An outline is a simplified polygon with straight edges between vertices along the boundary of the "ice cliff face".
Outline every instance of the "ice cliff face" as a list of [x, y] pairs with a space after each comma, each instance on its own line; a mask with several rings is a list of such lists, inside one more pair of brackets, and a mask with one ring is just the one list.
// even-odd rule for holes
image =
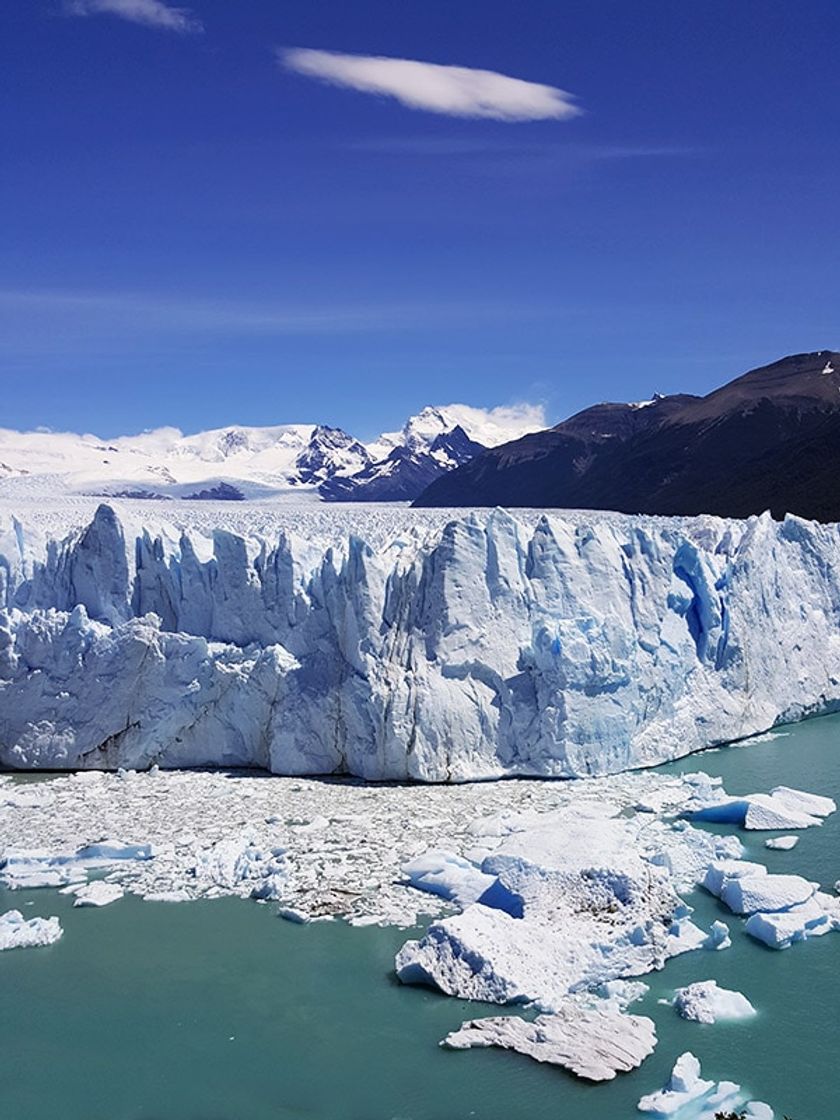
[[502, 511], [455, 520], [439, 532], [403, 532], [375, 550], [354, 536], [338, 550], [287, 531], [271, 540], [224, 531], [180, 533], [165, 524], [130, 524], [102, 505], [89, 525], [61, 540], [46, 539], [15, 518], [0, 534], [0, 760], [13, 767], [256, 765], [281, 773], [350, 773], [370, 778], [440, 781], [520, 775], [566, 776], [607, 773], [651, 764], [838, 705], [840, 687], [840, 527], [764, 517], [743, 521], [547, 516], [533, 527]]

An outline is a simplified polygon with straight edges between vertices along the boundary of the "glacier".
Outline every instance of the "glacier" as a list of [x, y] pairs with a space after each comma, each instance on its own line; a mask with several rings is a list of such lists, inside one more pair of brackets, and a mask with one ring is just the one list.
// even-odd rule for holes
[[745, 522], [495, 511], [435, 520], [396, 510], [388, 530], [363, 539], [364, 513], [343, 523], [337, 513], [325, 531], [296, 531], [294, 515], [254, 533], [234, 528], [178, 525], [137, 503], [101, 504], [86, 523], [64, 531], [22, 513], [3, 512], [0, 537], [0, 763], [13, 768], [257, 766], [282, 774], [351, 774], [368, 779], [459, 781], [517, 776], [574, 777], [644, 767], [838, 706], [840, 699], [840, 528], [788, 518], [779, 524], [765, 515]]

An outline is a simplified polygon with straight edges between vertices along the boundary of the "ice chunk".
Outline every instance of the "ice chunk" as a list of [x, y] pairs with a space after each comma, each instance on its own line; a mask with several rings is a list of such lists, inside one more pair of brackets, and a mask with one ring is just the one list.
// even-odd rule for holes
[[128, 843], [117, 840], [103, 840], [95, 843], [83, 845], [73, 852], [53, 852], [22, 848], [8, 848], [0, 856], [0, 884], [12, 889], [67, 886], [86, 879], [88, 869], [106, 868], [124, 861], [143, 861], [153, 859], [154, 849], [150, 843]]
[[751, 915], [745, 925], [745, 932], [773, 949], [785, 949], [795, 942], [829, 932], [833, 927], [831, 914], [820, 903], [817, 897], [811, 897], [802, 903], [780, 912], [758, 912]]
[[793, 849], [797, 844], [799, 840], [799, 836], [782, 836], [778, 837], [765, 839], [765, 845], [768, 849], [788, 851]]
[[755, 1009], [746, 997], [739, 992], [722, 988], [713, 980], [695, 982], [674, 992], [673, 1005], [682, 1018], [708, 1024], [712, 1024], [719, 1020], [736, 1020], [755, 1016]]
[[687, 1105], [693, 1103], [710, 1094], [714, 1087], [714, 1082], [700, 1079], [701, 1068], [699, 1060], [689, 1052], [685, 1052], [675, 1062], [668, 1082], [664, 1089], [642, 1097], [637, 1105], [639, 1111], [652, 1113], [656, 1116], [670, 1116], [676, 1114]]
[[724, 886], [728, 881], [743, 877], [752, 876], [767, 875], [767, 870], [763, 865], [749, 861], [735, 860], [713, 861], [708, 867], [702, 881], [703, 887], [716, 897], [720, 897]]
[[689, 1051], [678, 1058], [673, 1068], [668, 1084], [661, 1090], [642, 1097], [638, 1104], [639, 1111], [646, 1112], [658, 1118], [672, 1117], [676, 1120], [714, 1120], [719, 1113], [742, 1112], [753, 1120], [773, 1120], [773, 1111], [763, 1102], [748, 1102], [739, 1085], [733, 1082], [723, 1081], [716, 1083], [701, 1078], [700, 1062]]
[[689, 808], [688, 814], [692, 819], [713, 822], [739, 824], [749, 830], [767, 830], [802, 829], [821, 824], [820, 819], [835, 811], [835, 803], [829, 798], [807, 793], [778, 785], [770, 794], [756, 793], [740, 798], [726, 798], [717, 790], [708, 790], [706, 802]]
[[599, 1000], [617, 1010], [625, 1011], [629, 1005], [642, 999], [649, 992], [649, 986], [643, 982], [619, 979], [603, 982], [594, 991]]
[[822, 823], [817, 816], [804, 812], [795, 804], [788, 800], [772, 795], [756, 794], [749, 798], [743, 826], [749, 830], [803, 829]]
[[613, 1009], [591, 1010], [579, 1006], [570, 1000], [551, 1015], [539, 1015], [532, 1023], [515, 1016], [486, 1018], [465, 1022], [458, 1031], [450, 1033], [442, 1044], [453, 1049], [494, 1046], [513, 1050], [539, 1061], [561, 1066], [581, 1077], [593, 1081], [611, 1080], [618, 1074], [638, 1067], [656, 1046], [655, 1024], [648, 1017], [627, 1014]]
[[20, 911], [10, 910], [0, 916], [0, 951], [9, 949], [44, 946], [54, 943], [62, 936], [62, 929], [58, 917], [43, 918], [37, 916], [26, 921]]
[[773, 788], [770, 793], [774, 799], [788, 805], [791, 810], [817, 817], [826, 817], [835, 812], [837, 807], [834, 800], [826, 796], [818, 795], [781, 785]]
[[147, 843], [127, 843], [121, 840], [108, 839], [89, 844], [78, 850], [72, 858], [89, 866], [100, 861], [109, 864], [116, 861], [127, 860], [147, 860], [153, 858], [154, 854], [153, 844]]
[[74, 907], [102, 907], [110, 904], [123, 897], [124, 891], [118, 884], [104, 882], [100, 880], [96, 880], [79, 888], [74, 891], [75, 895]]
[[[423, 938], [407, 943], [397, 956], [397, 973], [402, 981], [428, 983], [452, 995], [503, 1003], [536, 1000], [543, 1010], [551, 1010], [572, 991], [607, 980], [639, 975], [660, 967], [668, 957], [703, 946], [707, 935], [689, 920], [687, 908], [675, 891], [669, 867], [652, 858], [668, 846], [675, 852], [690, 840], [691, 832], [674, 834], [654, 822], [592, 816], [582, 819], [579, 813], [562, 810], [522, 822], [523, 830], [506, 835], [482, 862], [480, 871], [498, 880], [460, 914], [432, 924]], [[441, 863], [436, 855], [433, 873], [450, 881], [453, 875], [474, 879], [468, 866]], [[647, 834], [652, 856], [646, 859], [638, 839], [639, 828]]]
[[438, 851], [431, 851], [404, 864], [402, 869], [412, 886], [438, 895], [457, 904], [462, 908], [479, 900], [499, 882], [497, 876], [486, 874], [472, 863], [451, 853]]
[[774, 1120], [774, 1113], [770, 1106], [763, 1102], [756, 1102], [749, 1102], [744, 1110], [747, 1120]]
[[704, 944], [704, 948], [716, 950], [723, 950], [731, 947], [731, 940], [729, 928], [724, 922], [717, 920], [712, 923], [709, 934]]
[[787, 910], [808, 900], [816, 890], [815, 884], [797, 875], [759, 874], [728, 879], [723, 883], [720, 898], [735, 914], [753, 914], [760, 911], [776, 912]]
[[222, 888], [229, 891], [249, 888], [253, 897], [260, 899], [279, 899], [285, 880], [284, 849], [279, 847], [267, 850], [262, 847], [255, 836], [248, 828], [240, 833], [223, 839], [198, 852], [194, 868], [194, 876], [200, 880], [205, 880], [217, 888]]

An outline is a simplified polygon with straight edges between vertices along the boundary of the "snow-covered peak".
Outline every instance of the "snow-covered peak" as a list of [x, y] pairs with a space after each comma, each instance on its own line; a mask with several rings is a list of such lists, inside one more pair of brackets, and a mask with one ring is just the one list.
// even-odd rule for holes
[[481, 450], [543, 426], [543, 409], [525, 405], [487, 410], [461, 405], [426, 408], [408, 421], [399, 432], [386, 434], [367, 446], [340, 428], [311, 424], [292, 424], [258, 427], [237, 425], [186, 435], [177, 427], [165, 427], [106, 440], [95, 435], [46, 431], [22, 432], [0, 429], [0, 480], [4, 492], [22, 494], [84, 493], [105, 496], [184, 498], [235, 493], [239, 497], [291, 496], [316, 500], [327, 495], [321, 488], [333, 479], [348, 480], [349, 486], [340, 491], [343, 499], [352, 497], [356, 476], [367, 482], [373, 465], [384, 479], [398, 464], [387, 461], [398, 450], [403, 477], [398, 488], [385, 488], [376, 500], [411, 500], [439, 472], [450, 470]]
[[451, 404], [440, 406], [428, 406], [410, 418], [399, 432], [385, 433], [367, 447], [373, 458], [382, 458], [396, 446], [404, 446], [415, 452], [428, 452], [435, 439], [460, 427], [470, 440], [485, 447], [492, 447], [517, 439], [526, 434], [544, 429], [547, 424], [542, 406], [523, 404], [484, 409], [462, 404]]

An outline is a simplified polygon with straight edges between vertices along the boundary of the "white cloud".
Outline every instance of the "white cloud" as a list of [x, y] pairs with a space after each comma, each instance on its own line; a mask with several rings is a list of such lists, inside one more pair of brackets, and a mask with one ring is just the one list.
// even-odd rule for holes
[[581, 114], [573, 96], [562, 89], [510, 77], [497, 72], [393, 58], [350, 55], [310, 49], [285, 49], [278, 52], [280, 60], [287, 69], [337, 85], [365, 92], [393, 97], [407, 107], [456, 117], [487, 118], [511, 122], [546, 119], [566, 120]]
[[185, 8], [173, 7], [161, 0], [69, 0], [67, 7], [71, 14], [82, 16], [101, 14], [111, 14], [145, 26], [185, 33], [203, 31], [203, 24]]

